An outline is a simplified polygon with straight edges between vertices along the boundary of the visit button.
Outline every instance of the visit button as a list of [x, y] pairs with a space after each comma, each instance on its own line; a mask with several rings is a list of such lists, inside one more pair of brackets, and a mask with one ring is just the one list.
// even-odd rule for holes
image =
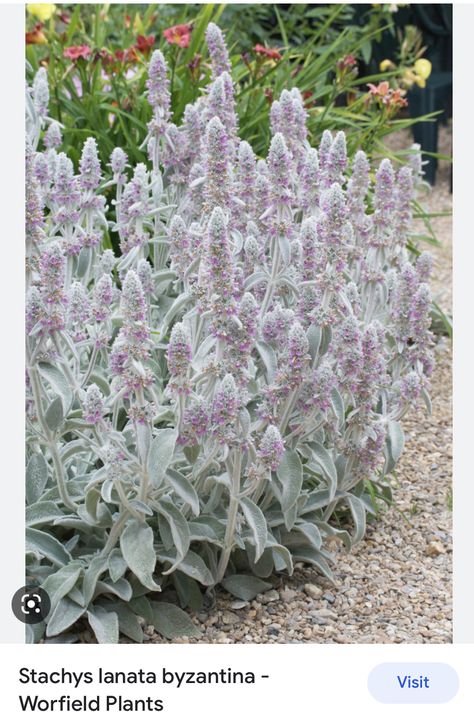
[[456, 695], [459, 687], [459, 680], [456, 671], [449, 665], [442, 663], [384, 663], [375, 667], [368, 676], [368, 688], [373, 697], [380, 702], [389, 704], [400, 703], [443, 703], [448, 701]]

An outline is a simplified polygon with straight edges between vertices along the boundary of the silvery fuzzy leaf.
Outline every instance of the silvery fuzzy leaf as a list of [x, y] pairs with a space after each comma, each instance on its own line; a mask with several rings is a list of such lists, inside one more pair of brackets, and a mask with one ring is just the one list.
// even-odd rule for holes
[[261, 557], [265, 549], [267, 540], [267, 523], [264, 515], [258, 506], [249, 498], [244, 497], [239, 499], [239, 503], [247, 523], [252, 532], [255, 549], [255, 564]]
[[99, 606], [97, 606], [87, 612], [88, 621], [94, 633], [99, 644], [117, 644], [119, 637], [118, 617], [116, 612], [111, 611], [107, 611], [103, 608]]
[[83, 569], [82, 564], [77, 561], [72, 561], [55, 573], [48, 576], [41, 586], [49, 595], [51, 603], [51, 611], [55, 608], [59, 601], [67, 595], [75, 585]]
[[115, 582], [124, 576], [127, 569], [127, 565], [125, 560], [122, 555], [118, 549], [114, 549], [110, 554], [107, 561], [108, 565], [109, 574], [112, 581]]
[[245, 438], [249, 435], [250, 431], [251, 421], [250, 415], [247, 408], [243, 408], [239, 414], [239, 420], [241, 427], [243, 437]]
[[113, 495], [116, 495], [114, 487], [113, 480], [106, 479], [101, 487], [101, 496], [105, 502], [109, 503], [113, 503]]
[[138, 247], [134, 247], [124, 256], [122, 257], [117, 265], [117, 270], [120, 272], [124, 271], [132, 266], [137, 258], [141, 254], [141, 249]]
[[85, 613], [86, 609], [66, 597], [61, 599], [60, 599], [56, 607], [50, 615], [46, 630], [46, 633], [48, 637], [56, 636], [66, 630], [71, 626]]
[[341, 487], [345, 477], [347, 465], [347, 457], [341, 454], [337, 456], [335, 461], [335, 465], [337, 473], [338, 486]]
[[196, 353], [193, 357], [192, 362], [192, 366], [196, 371], [200, 372], [204, 365], [208, 363], [208, 358], [209, 354], [214, 347], [216, 343], [216, 337], [212, 335], [207, 336], [200, 345]]
[[322, 336], [321, 327], [314, 325], [310, 325], [306, 333], [308, 341], [309, 347], [309, 353], [313, 363], [318, 353], [319, 348]]
[[331, 392], [331, 404], [339, 423], [339, 427], [343, 426], [345, 414], [345, 409], [343, 400], [337, 388], [333, 388]]
[[66, 462], [70, 457], [79, 455], [83, 453], [87, 452], [94, 448], [90, 444], [87, 448], [82, 441], [73, 440], [62, 447], [60, 453], [60, 457], [62, 462]]
[[173, 303], [166, 313], [164, 318], [162, 322], [162, 334], [164, 335], [167, 331], [170, 324], [176, 315], [185, 307], [187, 303], [191, 301], [192, 295], [186, 292], [180, 295]]
[[268, 280], [268, 275], [262, 271], [258, 271], [251, 274], [245, 279], [244, 286], [245, 291], [249, 291], [251, 289], [256, 285], [264, 280]]
[[279, 277], [279, 282], [281, 285], [283, 284], [290, 288], [294, 293], [295, 295], [299, 296], [299, 289], [298, 287], [291, 278], [288, 274], [284, 274]]
[[346, 550], [350, 551], [352, 547], [352, 539], [348, 532], [348, 531], [335, 528], [328, 523], [320, 520], [318, 520], [317, 523], [318, 527], [325, 535], [326, 539], [331, 537], [335, 537], [341, 540]]
[[138, 423], [135, 428], [136, 432], [137, 448], [140, 461], [146, 461], [149, 455], [151, 443], [151, 430], [150, 425], [146, 424], [142, 424]]
[[147, 516], [153, 516], [153, 511], [150, 506], [145, 503], [137, 498], [129, 500], [130, 506], [138, 512], [143, 514]]
[[401, 455], [404, 445], [404, 435], [402, 426], [397, 420], [389, 420], [388, 425], [388, 443], [391, 456], [395, 463], [397, 462]]
[[[188, 551], [188, 552], [184, 559], [180, 561], [176, 568], [205, 586], [213, 585], [215, 582], [211, 572], [201, 557], [192, 551]], [[164, 552], [158, 552], [158, 558], [161, 562], [170, 563], [174, 566], [177, 558]], [[166, 575], [169, 571], [162, 571]]]
[[145, 620], [146, 623], [151, 623], [152, 617], [152, 611], [150, 603], [147, 597], [142, 595], [131, 599], [128, 603], [128, 607], [136, 614]]
[[163, 498], [157, 502], [157, 507], [162, 516], [166, 519], [170, 527], [171, 532], [174, 544], [181, 559], [185, 556], [189, 548], [190, 542], [190, 533], [187, 521], [182, 514], [170, 500]]
[[[195, 521], [189, 522], [190, 541], [206, 541], [220, 547], [223, 547], [223, 535], [219, 538], [214, 528], [205, 523]], [[225, 527], [223, 527], [224, 531], [225, 533]]]
[[432, 408], [431, 399], [429, 394], [426, 389], [422, 389], [421, 394], [421, 396], [425, 403], [428, 414], [429, 415], [431, 416], [432, 412]]
[[328, 579], [334, 582], [334, 577], [325, 557], [311, 546], [300, 546], [291, 550], [291, 553], [294, 560], [310, 563], [320, 570]]
[[346, 499], [350, 508], [352, 517], [355, 525], [355, 530], [352, 539], [353, 545], [361, 541], [365, 534], [366, 522], [366, 514], [364, 506], [360, 500], [352, 494], [347, 494]]
[[61, 396], [56, 396], [50, 404], [47, 409], [44, 416], [47, 424], [50, 430], [54, 432], [60, 427], [64, 419], [63, 404]]
[[299, 532], [313, 547], [319, 550], [322, 547], [323, 543], [322, 537], [319, 528], [313, 523], [308, 522], [304, 521], [305, 522], [298, 522], [295, 527], [295, 530]]
[[40, 623], [32, 625], [28, 623], [25, 627], [25, 644], [34, 644], [39, 642], [43, 637], [45, 632], [46, 626], [44, 621]]
[[271, 547], [266, 547], [258, 561], [255, 562], [256, 556], [256, 549], [251, 540], [245, 538], [245, 547], [250, 567], [253, 574], [259, 578], [268, 578], [274, 570], [274, 561]]
[[300, 511], [300, 515], [305, 515], [314, 511], [319, 510], [327, 506], [330, 502], [330, 495], [329, 490], [325, 489], [311, 492], [308, 496], [307, 502], [305, 502], [303, 507]]
[[204, 177], [205, 176], [194, 179], [189, 185], [189, 188], [192, 189], [196, 188], [201, 185], [205, 182], [206, 178]]
[[175, 571], [172, 575], [173, 583], [179, 598], [180, 604], [182, 608], [188, 607], [195, 611], [201, 611], [204, 605], [203, 598], [198, 583], [194, 580], [188, 577], [179, 571]]
[[289, 265], [291, 257], [291, 246], [289, 240], [284, 236], [279, 235], [278, 238], [278, 244], [281, 255], [285, 266]]
[[61, 515], [61, 511], [57, 505], [53, 502], [43, 501], [45, 502], [36, 502], [26, 508], [26, 523], [29, 527], [53, 521]]
[[89, 267], [90, 259], [91, 259], [92, 249], [88, 247], [83, 247], [80, 251], [77, 261], [76, 272], [75, 270], [76, 275], [80, 278], [84, 277]]
[[143, 631], [138, 621], [137, 615], [135, 615], [125, 603], [108, 601], [102, 604], [105, 609], [117, 613], [118, 619], [119, 631], [136, 643], [143, 643]]
[[291, 450], [286, 450], [283, 456], [279, 466], [276, 471], [277, 477], [282, 486], [281, 506], [284, 513], [294, 506], [301, 491], [303, 479], [303, 470], [299, 454]]
[[336, 494], [337, 486], [337, 472], [332, 458], [328, 451], [320, 443], [313, 441], [306, 444], [310, 448], [312, 456], [312, 460], [320, 467], [325, 477], [329, 484], [330, 499], [332, 500]]
[[94, 597], [96, 586], [100, 576], [108, 567], [108, 562], [107, 558], [101, 553], [92, 558], [84, 575], [83, 590], [84, 605], [87, 606]]
[[41, 497], [46, 485], [48, 477], [48, 468], [45, 457], [40, 453], [33, 453], [28, 462], [26, 470], [26, 499], [29, 504], [35, 503]]
[[151, 485], [156, 488], [160, 487], [165, 475], [166, 471], [172, 460], [178, 433], [176, 429], [166, 428], [159, 431], [155, 438], [151, 442], [148, 460], [148, 466]]
[[110, 593], [127, 602], [131, 599], [133, 592], [131, 585], [125, 578], [121, 578], [114, 582], [110, 580], [103, 580], [97, 582], [95, 593], [99, 595], [103, 593]]
[[162, 635], [169, 639], [186, 636], [193, 638], [198, 638], [202, 636], [202, 632], [194, 625], [190, 617], [186, 613], [176, 606], [170, 603], [153, 601], [151, 604], [153, 614], [152, 621], [154, 628]]
[[178, 471], [168, 468], [166, 472], [166, 477], [171, 484], [174, 490], [182, 499], [185, 503], [189, 505], [194, 515], [198, 517], [200, 510], [200, 505], [198, 496], [193, 486], [184, 475], [183, 475]]
[[197, 270], [199, 266], [201, 261], [199, 256], [197, 256], [190, 264], [187, 268], [184, 275], [184, 279], [186, 282], [189, 278], [189, 276]]
[[64, 633], [57, 636], [52, 637], [48, 637], [44, 640], [44, 644], [48, 645], [63, 644], [73, 644], [77, 643], [79, 639], [79, 635], [76, 633], [69, 632], [71, 633]]
[[293, 565], [293, 560], [290, 551], [284, 546], [277, 543], [272, 543], [271, 547], [273, 559], [276, 571], [280, 572], [286, 569], [290, 577], [293, 573], [294, 568]]
[[48, 533], [31, 528], [26, 528], [26, 550], [34, 552], [43, 557], [47, 558], [58, 566], [63, 566], [71, 561], [71, 555], [61, 543]]
[[270, 384], [273, 382], [275, 376], [277, 365], [277, 360], [276, 355], [272, 347], [266, 343], [262, 341], [258, 341], [255, 346], [264, 364], [266, 372], [267, 383]]
[[269, 590], [273, 587], [271, 584], [251, 575], [237, 574], [224, 578], [221, 583], [222, 587], [234, 596], [248, 602], [259, 594]]
[[84, 505], [87, 513], [93, 521], [97, 520], [98, 510], [98, 505], [101, 499], [100, 493], [97, 489], [93, 488], [86, 493]]
[[73, 392], [70, 384], [61, 370], [54, 365], [48, 362], [40, 362], [37, 366], [41, 375], [51, 386], [54, 391], [59, 394], [63, 402], [63, 406], [64, 414], [67, 414], [71, 406], [73, 397]]
[[332, 331], [330, 326], [326, 326], [322, 328], [322, 333], [320, 346], [318, 352], [320, 356], [325, 355], [329, 347], [329, 345], [332, 339]]
[[241, 251], [243, 247], [244, 240], [242, 235], [237, 229], [233, 229], [230, 234], [233, 245], [233, 249], [232, 251], [234, 255], [238, 255]]
[[152, 529], [145, 523], [142, 523], [136, 520], [130, 520], [120, 538], [120, 545], [123, 556], [128, 566], [137, 577], [140, 582], [148, 589], [157, 591], [161, 590], [157, 583], [153, 580], [153, 575], [156, 565], [156, 556], [154, 548], [154, 538]]
[[292, 506], [283, 512], [284, 521], [285, 525], [287, 531], [290, 531], [294, 527], [296, 520], [298, 516], [298, 500]]

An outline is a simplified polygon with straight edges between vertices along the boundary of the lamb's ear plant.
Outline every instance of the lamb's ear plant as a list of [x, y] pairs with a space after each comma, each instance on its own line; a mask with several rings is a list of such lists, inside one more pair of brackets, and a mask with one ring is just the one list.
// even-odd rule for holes
[[[275, 574], [292, 572], [295, 561], [304, 561], [332, 580], [334, 562], [327, 541], [338, 537], [347, 548], [362, 539], [373, 494], [388, 495], [390, 476], [403, 450], [402, 416], [420, 399], [429, 407], [428, 380], [433, 364], [430, 325], [429, 256], [422, 254], [414, 267], [407, 253], [417, 178], [408, 166], [397, 169], [386, 159], [373, 171], [362, 151], [348, 164], [344, 134], [323, 133], [318, 150], [308, 145], [305, 108], [298, 90], [284, 91], [271, 108], [272, 140], [266, 158], [257, 159], [248, 143], [239, 140], [233, 85], [224, 37], [217, 26], [210, 25], [207, 34], [212, 61], [212, 81], [206, 93], [187, 109], [182, 127], [171, 124], [166, 61], [158, 50], [151, 56], [147, 92], [153, 115], [144, 141], [150, 163], [129, 167], [126, 149], [115, 149], [107, 167], [101, 167], [93, 138], [85, 141], [78, 169], [61, 150], [61, 128], [47, 117], [48, 89], [41, 71], [28, 91], [26, 163], [27, 339], [27, 576], [49, 593], [53, 606], [46, 622], [28, 628], [28, 640], [75, 641], [87, 621], [99, 642], [116, 642], [120, 635], [142, 642], [142, 618], [168, 637], [200, 634], [183, 609], [200, 609], [203, 591], [219, 585], [245, 600], [275, 584]], [[121, 255], [116, 257], [110, 247], [111, 234], [119, 241]]]

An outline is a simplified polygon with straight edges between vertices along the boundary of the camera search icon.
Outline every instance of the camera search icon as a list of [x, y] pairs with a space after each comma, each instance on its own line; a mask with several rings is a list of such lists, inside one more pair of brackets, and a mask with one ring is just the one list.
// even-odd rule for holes
[[37, 586], [30, 585], [19, 588], [15, 593], [11, 603], [12, 610], [17, 619], [23, 623], [36, 624], [41, 622], [48, 616], [51, 606], [51, 602], [49, 596], [45, 590]]

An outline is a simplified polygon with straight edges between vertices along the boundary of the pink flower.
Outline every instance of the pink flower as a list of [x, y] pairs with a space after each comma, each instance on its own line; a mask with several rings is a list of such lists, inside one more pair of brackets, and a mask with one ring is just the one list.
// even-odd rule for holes
[[264, 55], [274, 60], [281, 60], [282, 56], [277, 48], [268, 48], [260, 44], [256, 44], [253, 49], [256, 54], [260, 55]]
[[192, 26], [190, 23], [170, 27], [163, 31], [163, 35], [169, 44], [175, 44], [182, 48], [189, 48]]
[[64, 57], [72, 60], [76, 60], [82, 58], [87, 60], [91, 54], [91, 48], [87, 45], [81, 45], [77, 46], [71, 46], [64, 48], [63, 53]]

